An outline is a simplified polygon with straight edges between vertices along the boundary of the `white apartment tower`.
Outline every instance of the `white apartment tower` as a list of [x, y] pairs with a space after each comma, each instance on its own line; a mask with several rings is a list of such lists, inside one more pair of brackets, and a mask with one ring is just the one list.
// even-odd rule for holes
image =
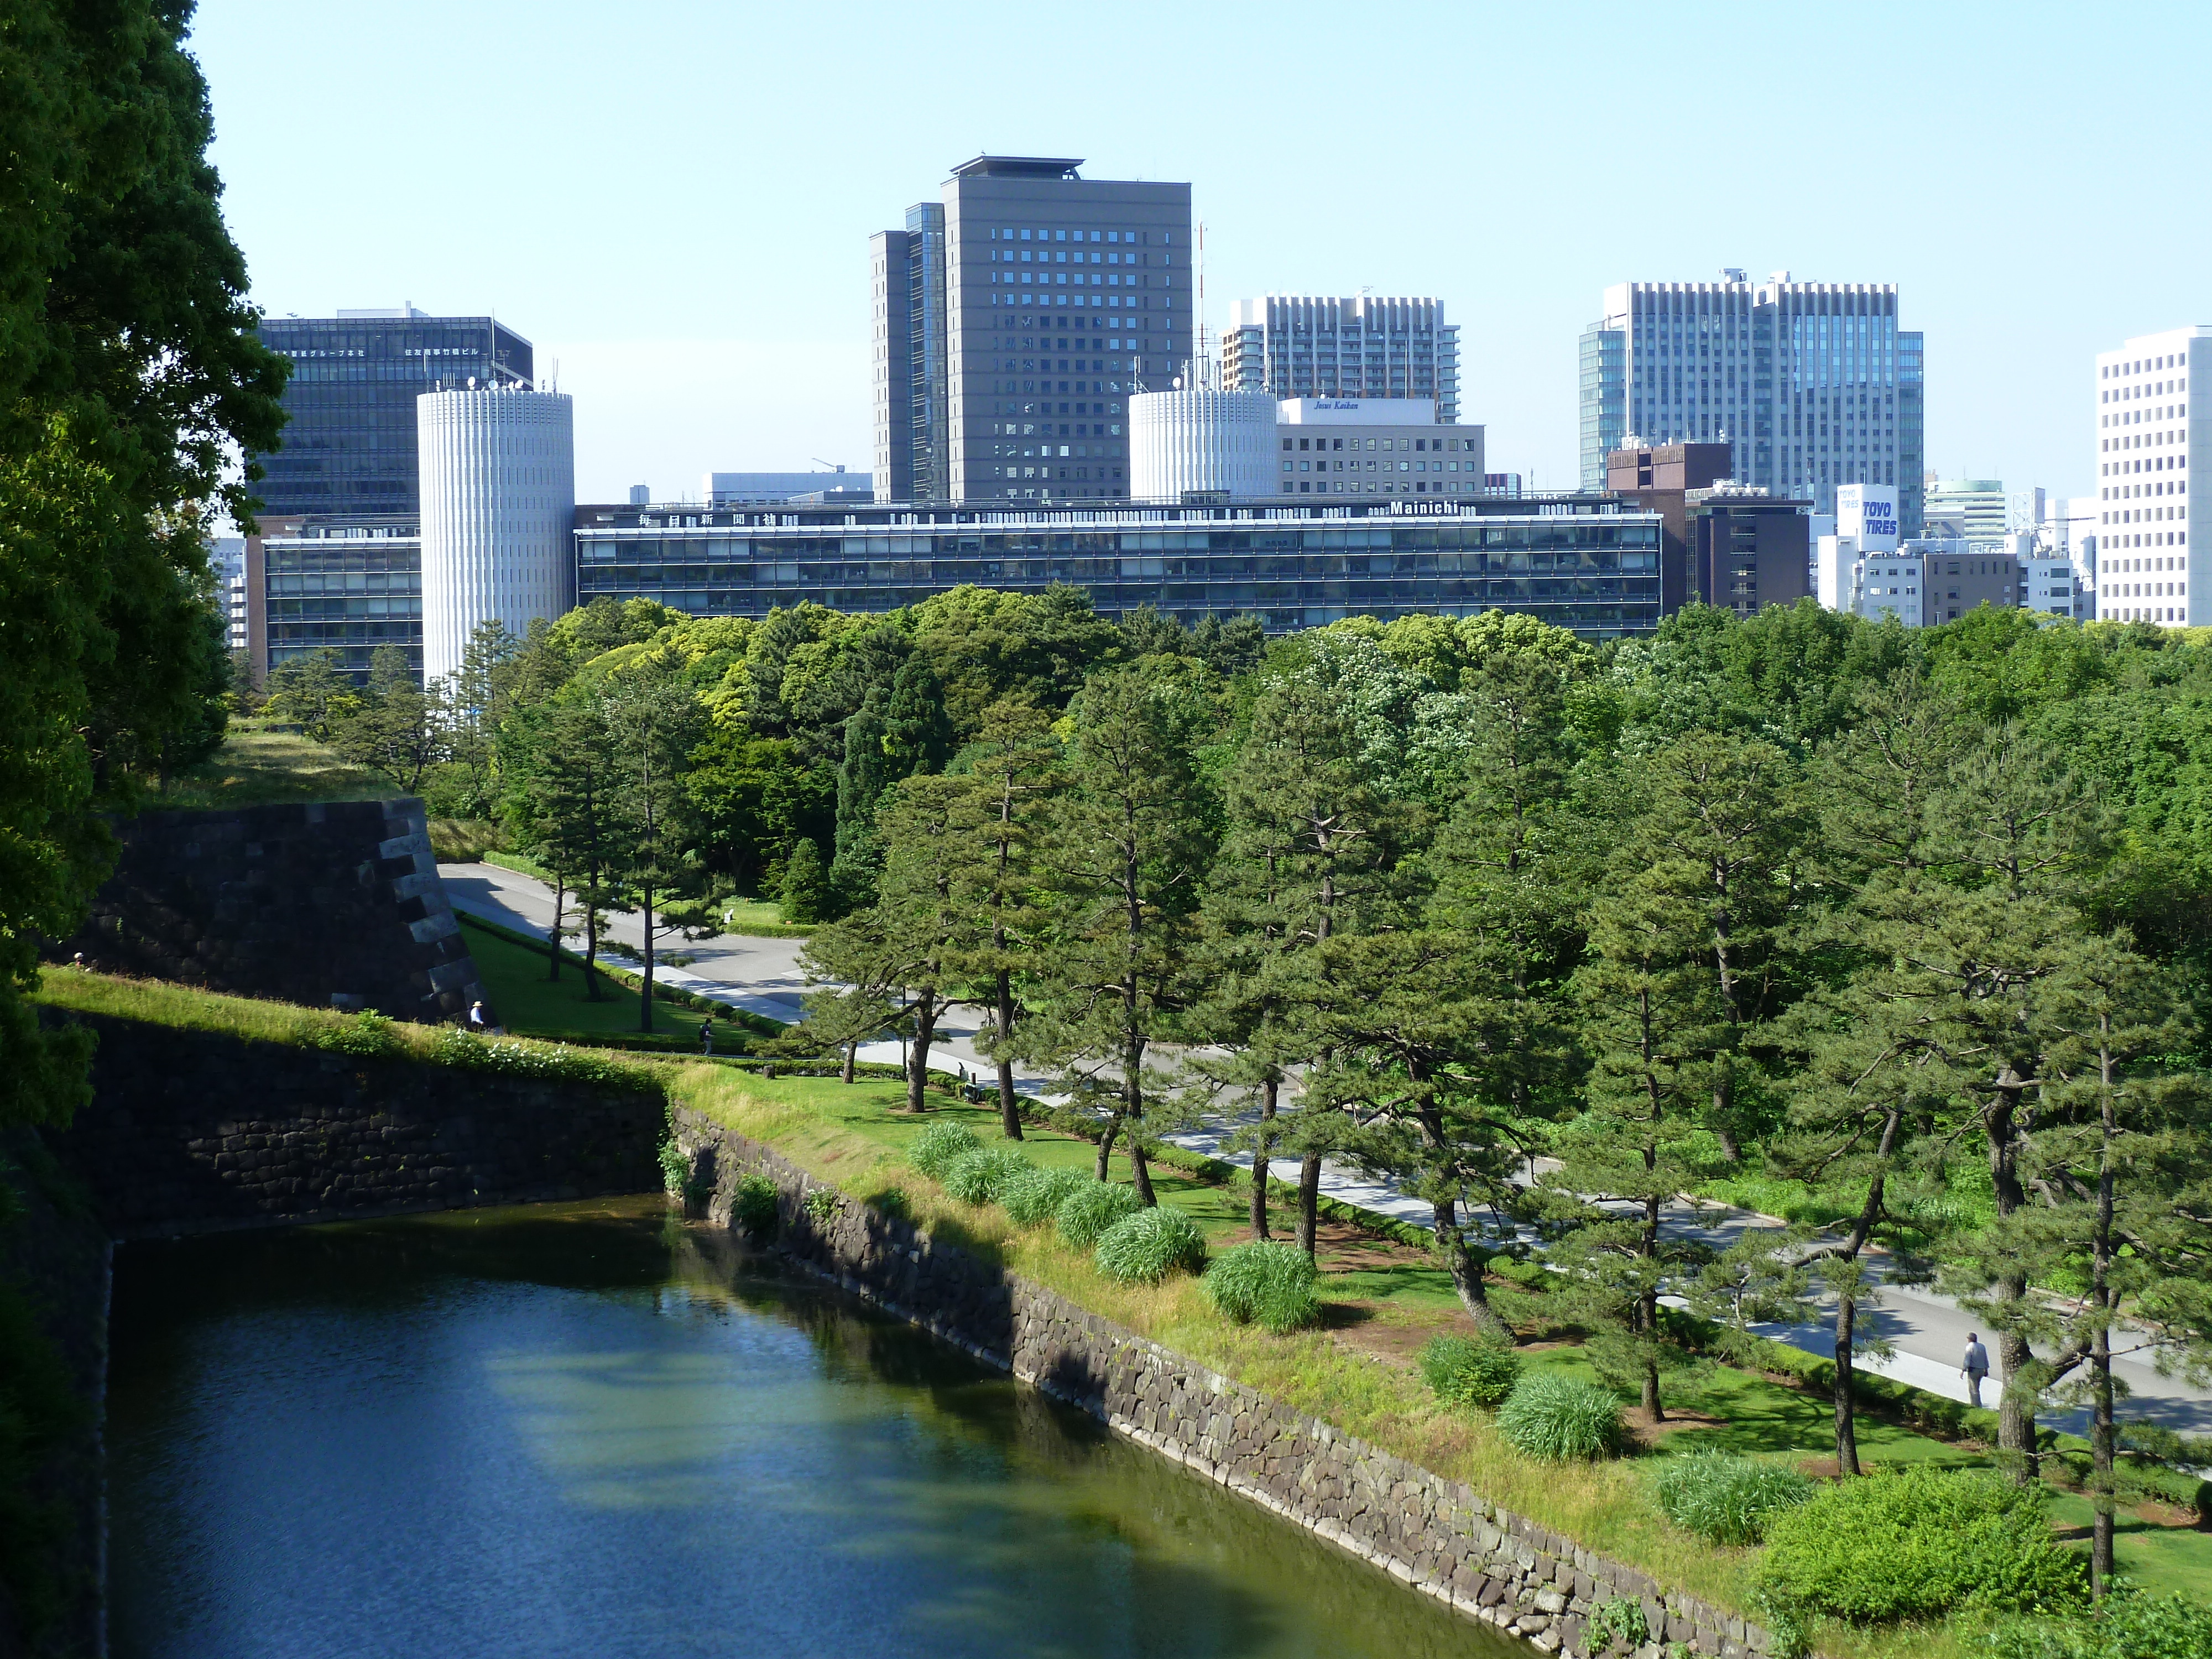
[[1231, 303], [1230, 325], [1220, 336], [1223, 385], [1230, 390], [1266, 392], [1278, 398], [1433, 399], [1437, 423], [1455, 424], [1459, 416], [1457, 326], [1446, 323], [1443, 302], [1432, 297], [1328, 297], [1270, 295]]
[[1618, 447], [1725, 441], [1732, 444], [1734, 477], [1776, 495], [1810, 499], [1822, 515], [1832, 512], [1837, 487], [1852, 483], [1896, 488], [1901, 532], [1919, 535], [1924, 421], [1923, 336], [1899, 329], [1899, 298], [1893, 284], [1796, 283], [1784, 270], [1756, 285], [1731, 268], [1719, 283], [1633, 283], [1607, 288], [1601, 318], [1583, 332], [1579, 362], [1583, 488], [1603, 489], [1606, 455]]
[[2198, 626], [2212, 621], [2212, 561], [2195, 558], [2189, 534], [2189, 477], [2212, 434], [2191, 415], [2190, 383], [2212, 363], [2212, 327], [2197, 325], [2128, 339], [2119, 349], [2099, 355], [2096, 370], [2098, 468], [2096, 614], [2103, 619]]

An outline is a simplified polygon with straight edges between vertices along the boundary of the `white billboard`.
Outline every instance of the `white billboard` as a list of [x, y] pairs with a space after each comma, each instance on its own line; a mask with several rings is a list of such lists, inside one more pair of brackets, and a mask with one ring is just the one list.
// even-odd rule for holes
[[1856, 540], [1860, 554], [1893, 551], [1899, 545], [1898, 492], [1895, 487], [1856, 483], [1838, 486], [1836, 494], [1836, 534]]

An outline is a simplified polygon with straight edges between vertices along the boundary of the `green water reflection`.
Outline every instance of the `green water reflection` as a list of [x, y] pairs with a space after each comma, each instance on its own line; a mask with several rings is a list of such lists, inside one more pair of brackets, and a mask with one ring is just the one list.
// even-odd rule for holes
[[519, 1209], [126, 1248], [118, 1257], [110, 1406], [112, 1631], [116, 1659], [306, 1659], [324, 1655], [628, 1655], [1498, 1656], [1526, 1651], [958, 1354], [642, 1202]]

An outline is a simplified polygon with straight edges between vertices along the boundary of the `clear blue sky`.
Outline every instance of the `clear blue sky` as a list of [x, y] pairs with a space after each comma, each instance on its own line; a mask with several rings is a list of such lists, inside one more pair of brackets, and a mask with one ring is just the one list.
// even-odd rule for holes
[[578, 401], [579, 497], [605, 500], [636, 481], [664, 497], [696, 489], [702, 471], [870, 465], [867, 241], [977, 151], [1085, 156], [1088, 176], [1189, 180], [1208, 232], [1211, 321], [1235, 298], [1271, 291], [1435, 293], [1462, 329], [1462, 418], [1487, 425], [1492, 463], [1564, 487], [1575, 472], [1575, 338], [1617, 280], [1711, 280], [1722, 266], [1899, 285], [1905, 323], [1928, 336], [1930, 466], [2075, 495], [2093, 487], [2093, 355], [2128, 336], [2212, 319], [2212, 242], [2202, 182], [2212, 154], [2203, 82], [2212, 9], [2202, 4], [1529, 4], [962, 6], [382, 0], [373, 7], [204, 0], [193, 43], [210, 82], [228, 216], [265, 309], [311, 314], [409, 301], [436, 313], [495, 313], [529, 337]]

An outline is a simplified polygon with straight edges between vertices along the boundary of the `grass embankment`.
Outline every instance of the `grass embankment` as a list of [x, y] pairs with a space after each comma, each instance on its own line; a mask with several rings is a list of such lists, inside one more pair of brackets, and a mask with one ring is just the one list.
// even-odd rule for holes
[[167, 789], [147, 801], [149, 810], [208, 810], [294, 802], [327, 802], [392, 799], [405, 793], [389, 779], [345, 761], [326, 747], [297, 733], [269, 730], [251, 722], [234, 722], [221, 748], [205, 763], [172, 781]]
[[672, 1050], [697, 1050], [700, 1018], [711, 1020], [717, 1054], [743, 1054], [751, 1040], [777, 1030], [773, 1021], [726, 1009], [656, 982], [653, 1035], [639, 1031], [641, 976], [600, 965], [597, 1000], [588, 998], [583, 963], [569, 951], [560, 951], [560, 978], [548, 977], [552, 963], [549, 947], [465, 915], [459, 918], [495, 1018], [510, 1030], [545, 1039], [599, 1042], [610, 1038], [637, 1039]]
[[[907, 1164], [905, 1150], [927, 1121], [896, 1113], [904, 1096], [895, 1085], [752, 1078], [703, 1065], [681, 1068], [673, 1096], [750, 1137], [770, 1142], [814, 1175], [863, 1200], [897, 1188], [914, 1218], [936, 1235], [1037, 1281], [1196, 1360], [1421, 1465], [1460, 1480], [1496, 1502], [1704, 1599], [1755, 1613], [1753, 1551], [1716, 1546], [1668, 1522], [1650, 1498], [1650, 1476], [1663, 1460], [1711, 1448], [1795, 1465], [1832, 1456], [1832, 1422], [1826, 1397], [1727, 1366], [1670, 1387], [1671, 1428], [1639, 1427], [1636, 1455], [1619, 1462], [1564, 1466], [1533, 1462], [1506, 1445], [1486, 1416], [1441, 1408], [1407, 1361], [1431, 1334], [1468, 1329], [1443, 1272], [1421, 1252], [1340, 1225], [1326, 1230], [1322, 1251], [1324, 1328], [1282, 1338], [1227, 1322], [1188, 1277], [1147, 1287], [1117, 1284], [1048, 1228], [1016, 1228], [999, 1208], [959, 1203]], [[2120, 1565], [2156, 1591], [2212, 1589], [2212, 1540], [2148, 1510], [2123, 1521]], [[1840, 1659], [1960, 1658], [1978, 1644], [1979, 1626], [1962, 1618], [1938, 1629], [1822, 1629], [1818, 1645]], [[1154, 1166], [1160, 1200], [1188, 1210], [1215, 1249], [1246, 1237], [1249, 1186]], [[1861, 1423], [1861, 1457], [1870, 1466], [1934, 1462], [1962, 1467], [1986, 1461], [1981, 1448], [1934, 1440], [1893, 1422], [1869, 1418]], [[1036, 1128], [1021, 1149], [1039, 1166], [1092, 1168], [1096, 1147], [1066, 1133]], [[1556, 1341], [1522, 1349], [1526, 1364], [1595, 1377], [1578, 1346]], [[933, 1115], [966, 1115], [989, 1145], [995, 1113], [946, 1103]], [[2058, 1497], [2052, 1516], [2061, 1525], [2087, 1524], [2085, 1500]], [[1116, 1153], [1111, 1172], [1126, 1180], [1127, 1160]]]

